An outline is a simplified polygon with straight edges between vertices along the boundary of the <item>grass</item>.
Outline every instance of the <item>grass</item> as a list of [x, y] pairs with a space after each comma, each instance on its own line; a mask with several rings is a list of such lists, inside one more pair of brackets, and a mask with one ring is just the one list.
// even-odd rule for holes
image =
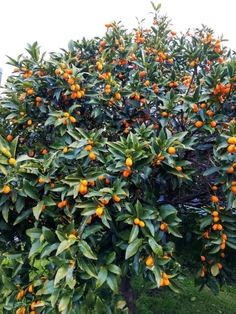
[[175, 294], [167, 288], [162, 289], [160, 292], [146, 290], [142, 284], [134, 283], [135, 289], [137, 289], [138, 297], [136, 304], [137, 308], [137, 314], [195, 314], [199, 313], [204, 314], [236, 314], [236, 285], [225, 286], [218, 295], [214, 295], [210, 290], [206, 288], [199, 292], [195, 286], [193, 280], [189, 277], [184, 279], [182, 284], [183, 288], [183, 292], [179, 294]]

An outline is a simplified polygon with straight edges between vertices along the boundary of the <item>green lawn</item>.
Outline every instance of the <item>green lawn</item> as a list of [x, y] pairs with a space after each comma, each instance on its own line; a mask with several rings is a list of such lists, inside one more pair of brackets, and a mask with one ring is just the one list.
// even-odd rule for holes
[[[193, 280], [189, 278], [183, 280], [182, 286], [184, 291], [180, 294], [175, 294], [167, 289], [166, 287], [160, 292], [147, 292], [144, 287], [144, 292], [142, 292], [142, 287], [138, 287], [138, 299], [136, 304], [137, 308], [137, 314], [195, 314], [199, 313], [204, 314], [236, 314], [236, 285], [225, 286], [220, 293], [216, 296], [209, 290], [206, 288], [200, 292], [198, 290], [194, 285]], [[139, 286], [136, 282], [135, 286]]]

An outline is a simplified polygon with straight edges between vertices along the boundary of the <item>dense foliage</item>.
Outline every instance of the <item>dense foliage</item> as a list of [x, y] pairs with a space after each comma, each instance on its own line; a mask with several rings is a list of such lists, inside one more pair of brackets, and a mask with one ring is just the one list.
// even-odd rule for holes
[[[236, 220], [233, 212], [236, 206], [236, 114], [235, 103], [236, 63], [233, 55], [224, 45], [223, 39], [214, 37], [212, 30], [205, 26], [192, 32], [175, 34], [167, 17], [159, 15], [159, 7], [154, 7], [153, 25], [147, 30], [140, 24], [133, 32], [126, 31], [120, 23], [107, 24], [104, 37], [70, 42], [67, 50], [47, 55], [41, 54], [37, 42], [27, 47], [28, 54], [9, 61], [16, 68], [7, 81], [0, 105], [0, 214], [0, 276], [1, 306], [4, 313], [30, 314], [41, 313], [122, 313], [123, 296], [132, 312], [127, 296], [129, 278], [139, 274], [153, 283], [153, 287], [161, 288], [165, 285], [175, 291], [179, 290], [174, 279], [181, 274], [178, 251], [174, 244], [185, 240], [188, 214], [193, 214], [192, 229], [202, 244], [198, 254], [199, 272], [195, 275], [200, 286], [209, 285], [215, 292], [220, 284], [224, 283], [231, 269], [227, 266], [227, 254], [232, 249], [236, 249]], [[112, 296], [106, 299], [106, 289], [110, 289]]]

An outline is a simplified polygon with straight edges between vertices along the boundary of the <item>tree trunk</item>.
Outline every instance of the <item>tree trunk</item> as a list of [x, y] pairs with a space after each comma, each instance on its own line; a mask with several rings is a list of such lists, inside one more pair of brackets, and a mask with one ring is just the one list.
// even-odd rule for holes
[[132, 288], [130, 282], [130, 278], [126, 276], [127, 277], [123, 277], [121, 283], [121, 293], [123, 296], [126, 302], [128, 308], [129, 314], [134, 314], [136, 313], [135, 309], [135, 305], [136, 297], [135, 293]]

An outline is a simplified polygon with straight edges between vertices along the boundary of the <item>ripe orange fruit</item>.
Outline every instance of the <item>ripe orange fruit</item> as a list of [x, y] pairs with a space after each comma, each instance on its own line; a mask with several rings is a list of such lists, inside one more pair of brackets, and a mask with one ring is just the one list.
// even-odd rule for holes
[[75, 117], [71, 116], [69, 116], [69, 118], [71, 122], [72, 123], [76, 123], [76, 121]]
[[115, 98], [116, 100], [120, 100], [121, 98], [121, 94], [117, 92], [116, 94], [115, 92]]
[[68, 147], [64, 147], [63, 149], [63, 153], [66, 154], [68, 151]]
[[221, 250], [225, 250], [226, 246], [225, 242], [224, 244], [223, 242], [220, 246]]
[[236, 145], [232, 144], [231, 144], [227, 147], [227, 151], [230, 153], [235, 153], [236, 151]]
[[85, 179], [84, 178], [81, 182], [82, 185], [87, 186], [88, 185], [88, 181]]
[[45, 148], [41, 150], [41, 154], [44, 155], [48, 154], [48, 150]]
[[132, 171], [129, 169], [125, 170], [122, 172], [123, 177], [129, 177], [131, 175]]
[[91, 146], [93, 145], [86, 145], [84, 149], [87, 151], [91, 151], [93, 147]]
[[133, 163], [133, 162], [131, 158], [127, 158], [125, 162], [126, 166], [131, 167]]
[[215, 128], [217, 124], [216, 121], [211, 121], [210, 124], [212, 128]]
[[141, 224], [140, 223], [140, 219], [139, 218], [135, 218], [134, 220], [134, 224], [137, 225]]
[[223, 234], [222, 233], [221, 238], [226, 241], [228, 238], [229, 237], [225, 234]]
[[81, 195], [85, 195], [88, 191], [88, 189], [86, 185], [81, 184], [79, 188], [79, 192]]
[[89, 154], [90, 161], [91, 160], [95, 160], [96, 158], [96, 154], [95, 153], [91, 151]]
[[139, 225], [141, 228], [145, 227], [145, 225], [144, 221], [141, 221], [140, 219]]
[[107, 205], [109, 203], [109, 199], [103, 198], [105, 199], [102, 199], [100, 200], [103, 205]]
[[236, 194], [236, 186], [235, 185], [231, 187], [231, 191], [235, 194]]
[[219, 230], [219, 231], [223, 230], [223, 226], [220, 224], [217, 225], [217, 230]]
[[10, 134], [8, 134], [6, 138], [8, 142], [12, 142], [13, 138], [14, 137]]
[[160, 230], [163, 231], [167, 231], [168, 225], [167, 223], [161, 223], [160, 226]]
[[218, 217], [219, 215], [218, 211], [213, 211], [212, 214], [213, 217]]
[[221, 219], [218, 217], [213, 217], [213, 222], [215, 222], [215, 223], [219, 221]]
[[16, 159], [14, 158], [9, 158], [8, 162], [10, 165], [15, 166], [16, 164]]
[[28, 292], [31, 293], [33, 293], [33, 285], [31, 283], [28, 288]]
[[169, 147], [168, 149], [168, 153], [171, 155], [175, 154], [176, 152], [176, 151], [175, 147]]
[[176, 166], [175, 168], [178, 172], [182, 172], [182, 167], [180, 166]]
[[234, 167], [232, 166], [230, 167], [226, 170], [227, 174], [232, 174], [234, 171]]
[[223, 267], [224, 266], [220, 263], [217, 263], [217, 266], [220, 271]]
[[41, 177], [38, 179], [38, 183], [42, 184], [45, 183], [45, 179]]
[[201, 128], [202, 127], [204, 123], [201, 121], [196, 121], [195, 124], [196, 129], [197, 128]]
[[164, 112], [161, 113], [162, 117], [168, 117], [168, 113], [164, 111]]
[[16, 314], [26, 314], [26, 308], [23, 306], [21, 307], [16, 310]]
[[42, 98], [41, 100], [41, 97], [38, 96], [35, 98], [36, 102], [41, 102]]
[[147, 267], [152, 267], [154, 264], [154, 258], [150, 255], [146, 258], [145, 263]]
[[228, 138], [227, 142], [229, 143], [227, 144], [236, 144], [236, 136]]
[[27, 125], [30, 126], [32, 125], [32, 120], [30, 118], [27, 122]]
[[2, 193], [5, 194], [6, 194], [10, 193], [11, 189], [9, 185], [4, 185], [3, 190], [2, 188]]
[[114, 194], [112, 198], [113, 198], [114, 202], [120, 202], [121, 198], [116, 194]]
[[104, 212], [104, 208], [100, 206], [101, 207], [97, 207], [96, 210], [96, 214], [99, 218], [100, 217], [102, 216]]
[[214, 195], [211, 196], [211, 201], [214, 203], [218, 203], [219, 201], [218, 197]]

